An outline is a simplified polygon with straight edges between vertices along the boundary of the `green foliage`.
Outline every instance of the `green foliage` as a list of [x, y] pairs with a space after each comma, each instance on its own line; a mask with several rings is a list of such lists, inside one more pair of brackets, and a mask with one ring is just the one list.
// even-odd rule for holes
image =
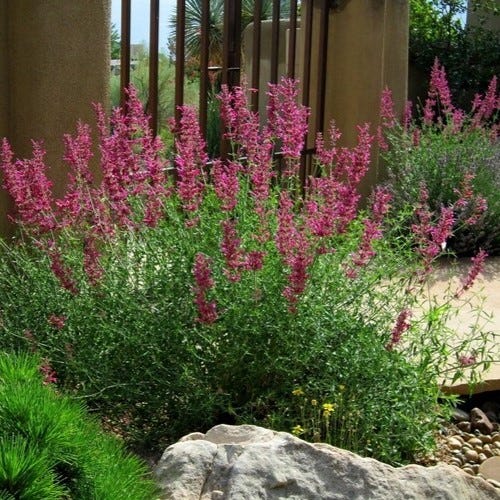
[[111, 45], [111, 59], [119, 59], [120, 57], [121, 49], [121, 45], [120, 36], [116, 27], [113, 23], [111, 29], [110, 43]]
[[[158, 133], [169, 150], [173, 145], [173, 137], [168, 124], [168, 119], [174, 115], [175, 107], [175, 65], [170, 61], [168, 57], [160, 53], [159, 58], [158, 95]], [[131, 82], [138, 91], [138, 96], [145, 107], [149, 98], [149, 57], [144, 55], [131, 72], [130, 78]], [[185, 82], [184, 93], [184, 103], [197, 106], [199, 99], [199, 82], [195, 80]], [[110, 82], [110, 95], [111, 107], [116, 107], [120, 105], [120, 75], [111, 75]]]
[[[457, 255], [468, 256], [475, 254], [481, 247], [491, 255], [500, 255], [500, 227], [498, 223], [500, 219], [500, 143], [492, 142], [487, 131], [478, 130], [454, 134], [444, 133], [437, 127], [423, 127], [420, 141], [417, 147], [411, 143], [411, 137], [393, 136], [393, 149], [386, 155], [389, 180], [394, 197], [393, 204], [394, 210], [402, 214], [407, 207], [411, 207], [418, 201], [420, 187], [424, 182], [429, 192], [429, 203], [432, 210], [437, 211], [442, 206], [452, 206], [459, 198], [458, 190], [466, 174], [473, 174], [472, 186], [474, 191], [485, 198], [488, 208], [475, 225], [463, 224], [470, 213], [457, 214], [458, 218], [452, 238], [448, 242], [448, 248]], [[406, 223], [402, 221], [402, 227], [408, 228], [415, 220], [410, 216]]]
[[[467, 7], [467, 2], [463, 0], [410, 0], [410, 32], [409, 51], [410, 63], [420, 70], [423, 74], [427, 74], [436, 56], [447, 69], [451, 89], [459, 106], [465, 109], [473, 97], [475, 91], [485, 91], [489, 82], [494, 75], [500, 73], [500, 33], [490, 31], [481, 26], [462, 26], [457, 16], [464, 13]], [[491, 6], [484, 2], [476, 2], [485, 12], [492, 11]]]
[[67, 397], [60, 396], [50, 387], [43, 385], [43, 379], [38, 367], [40, 360], [33, 356], [0, 353], [0, 498], [53, 499], [73, 498], [85, 500], [90, 498], [111, 499], [122, 497], [133, 499], [151, 499], [154, 492], [152, 481], [145, 479], [146, 473], [145, 467], [136, 459], [125, 454], [120, 444], [113, 438], [104, 435], [95, 422], [87, 417], [81, 407]]

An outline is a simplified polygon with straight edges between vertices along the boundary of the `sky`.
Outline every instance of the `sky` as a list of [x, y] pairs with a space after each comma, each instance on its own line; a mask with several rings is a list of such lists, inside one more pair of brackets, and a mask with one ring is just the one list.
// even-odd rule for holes
[[[149, 46], [149, 32], [150, 0], [131, 0], [131, 44], [139, 44], [144, 42], [146, 46]], [[159, 22], [160, 26], [159, 41], [160, 51], [166, 53], [167, 49], [168, 37], [170, 33], [169, 28], [169, 21], [172, 15], [175, 11], [176, 4], [176, 0], [160, 0], [160, 11]], [[120, 32], [121, 20], [121, 0], [112, 0], [112, 4], [111, 21]]]

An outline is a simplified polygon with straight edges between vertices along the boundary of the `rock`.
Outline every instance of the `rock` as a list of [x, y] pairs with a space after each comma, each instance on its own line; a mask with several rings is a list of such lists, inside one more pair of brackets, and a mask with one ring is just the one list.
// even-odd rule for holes
[[457, 424], [457, 427], [461, 430], [468, 433], [469, 432], [471, 431], [471, 423], [467, 421], [462, 421]]
[[466, 449], [464, 453], [465, 459], [469, 462], [476, 462], [478, 459], [478, 452], [474, 450], [470, 449]]
[[500, 482], [500, 456], [489, 458], [483, 462], [480, 466], [479, 471], [486, 479], [494, 480]]
[[361, 457], [353, 453], [321, 443], [308, 443], [288, 433], [271, 431], [253, 426], [235, 426], [221, 425], [213, 428], [201, 439], [180, 441], [166, 449], [155, 470], [155, 475], [161, 491], [160, 499], [187, 500], [191, 499], [204, 500], [218, 499], [233, 500], [273, 499], [312, 500], [323, 498], [339, 500], [416, 499], [422, 500], [432, 498], [469, 500], [500, 499], [500, 494], [485, 480], [465, 474], [458, 468], [444, 464], [426, 468], [416, 465], [395, 468], [372, 459]]
[[478, 438], [474, 437], [475, 438], [471, 438], [467, 441], [469, 445], [473, 446], [471, 447], [482, 446], [482, 440]]
[[454, 408], [453, 411], [451, 418], [455, 423], [464, 422], [469, 421], [469, 413], [459, 408]]
[[472, 408], [470, 415], [471, 422], [471, 426], [473, 430], [477, 430], [483, 434], [491, 434], [493, 431], [493, 425], [483, 411], [478, 408]]
[[463, 442], [454, 437], [451, 437], [446, 440], [448, 446], [450, 450], [459, 450], [462, 448]]

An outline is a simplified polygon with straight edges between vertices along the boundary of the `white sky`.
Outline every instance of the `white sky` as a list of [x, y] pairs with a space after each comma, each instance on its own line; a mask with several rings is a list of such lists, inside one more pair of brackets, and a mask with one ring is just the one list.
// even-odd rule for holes
[[[144, 42], [146, 46], [149, 46], [149, 32], [150, 0], [131, 0], [131, 43], [135, 44], [139, 44]], [[176, 0], [160, 0], [160, 10], [159, 21], [160, 27], [159, 40], [160, 52], [167, 52], [167, 47], [169, 32], [169, 21], [176, 8]], [[121, 0], [112, 0], [111, 21], [117, 28], [120, 32], [121, 20]]]

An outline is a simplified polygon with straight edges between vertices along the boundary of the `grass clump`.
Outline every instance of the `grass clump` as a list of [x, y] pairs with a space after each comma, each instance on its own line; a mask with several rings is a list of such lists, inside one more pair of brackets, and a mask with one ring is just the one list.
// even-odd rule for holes
[[11, 499], [19, 498], [52, 500], [69, 498], [78, 499], [110, 499], [123, 498], [151, 500], [155, 491], [152, 481], [147, 478], [146, 468], [138, 460], [125, 452], [122, 445], [114, 438], [103, 433], [96, 422], [88, 417], [82, 407], [69, 398], [57, 394], [47, 382], [47, 365], [43, 365], [46, 375], [40, 371], [40, 359], [32, 355], [15, 355], [2, 352], [0, 356], [0, 498]]

